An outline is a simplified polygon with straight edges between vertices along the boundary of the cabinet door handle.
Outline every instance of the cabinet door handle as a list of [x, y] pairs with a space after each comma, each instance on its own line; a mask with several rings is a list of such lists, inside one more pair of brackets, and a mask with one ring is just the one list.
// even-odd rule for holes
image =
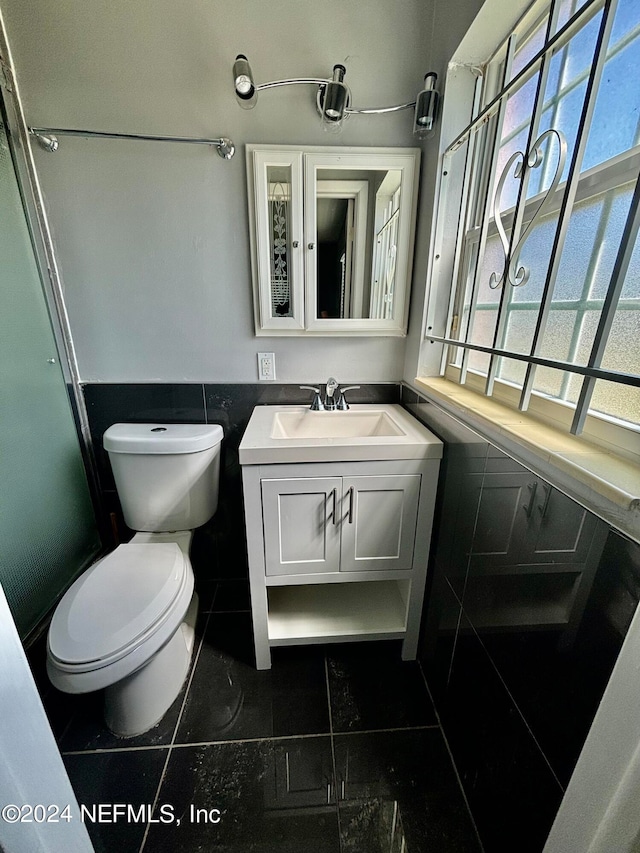
[[542, 519], [544, 519], [546, 515], [552, 490], [552, 486], [548, 484], [544, 484], [543, 487], [545, 495], [544, 499], [538, 507]]
[[292, 243], [292, 247], [294, 248], [298, 248], [299, 244], [299, 242], [298, 240], [294, 240]]
[[523, 509], [527, 518], [531, 517], [538, 485], [538, 481], [537, 480], [532, 483], [528, 483], [527, 487], [530, 491], [530, 496], [528, 504], [523, 505]]
[[332, 512], [333, 524], [336, 525], [337, 523], [337, 488], [334, 488], [332, 492], [332, 497], [333, 501], [332, 508]]
[[352, 485], [349, 489], [349, 502], [348, 519], [348, 523], [351, 524], [353, 523], [354, 506], [354, 488]]

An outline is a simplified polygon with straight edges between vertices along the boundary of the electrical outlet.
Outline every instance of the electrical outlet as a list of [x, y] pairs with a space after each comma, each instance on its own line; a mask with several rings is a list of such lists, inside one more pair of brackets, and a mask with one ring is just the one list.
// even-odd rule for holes
[[272, 381], [276, 379], [275, 364], [275, 354], [272, 352], [260, 352], [257, 354], [258, 362], [258, 375], [259, 381]]

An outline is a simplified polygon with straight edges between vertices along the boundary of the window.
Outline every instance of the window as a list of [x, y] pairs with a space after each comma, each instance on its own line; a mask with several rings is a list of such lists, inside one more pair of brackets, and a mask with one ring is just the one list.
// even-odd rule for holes
[[451, 260], [446, 274], [454, 282], [448, 318], [428, 329], [428, 339], [444, 344], [443, 371], [448, 378], [561, 422], [575, 434], [603, 424], [636, 432], [640, 424], [640, 92], [636, 70], [640, 65], [640, 3], [636, 0], [556, 0], [549, 5], [534, 4], [479, 72], [471, 123], [451, 141], [445, 153], [439, 220], [457, 223], [457, 229], [441, 226], [440, 245]]

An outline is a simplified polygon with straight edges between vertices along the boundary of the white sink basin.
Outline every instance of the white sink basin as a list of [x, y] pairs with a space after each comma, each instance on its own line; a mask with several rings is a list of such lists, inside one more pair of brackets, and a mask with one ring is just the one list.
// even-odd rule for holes
[[255, 465], [288, 463], [440, 458], [442, 454], [442, 442], [400, 405], [390, 404], [354, 404], [349, 411], [313, 412], [308, 407], [294, 406], [255, 406], [239, 448], [239, 460], [242, 465]]
[[385, 411], [327, 411], [319, 412], [308, 410], [301, 412], [297, 410], [288, 412], [279, 411], [274, 414], [271, 433], [271, 438], [276, 439], [323, 438], [352, 438], [376, 436], [402, 436], [407, 434]]

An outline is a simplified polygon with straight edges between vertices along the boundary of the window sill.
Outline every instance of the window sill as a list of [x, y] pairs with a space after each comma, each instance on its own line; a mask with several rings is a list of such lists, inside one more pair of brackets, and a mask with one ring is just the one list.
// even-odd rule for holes
[[570, 435], [475, 392], [440, 378], [416, 378], [414, 385], [423, 395], [505, 450], [520, 462], [634, 540], [640, 542], [640, 466], [588, 442], [582, 438]]

